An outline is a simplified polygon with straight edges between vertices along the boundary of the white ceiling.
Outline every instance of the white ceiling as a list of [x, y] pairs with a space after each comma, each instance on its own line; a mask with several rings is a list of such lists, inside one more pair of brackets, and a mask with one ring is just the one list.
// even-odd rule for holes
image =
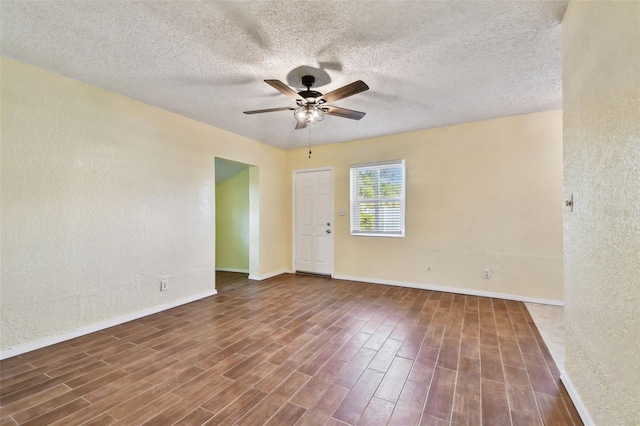
[[[2, 55], [151, 104], [277, 147], [287, 148], [357, 139], [552, 109], [561, 108], [561, 20], [568, 1], [246, 1], [1, 1], [1, 51]], [[333, 103], [338, 106], [368, 113], [360, 122], [331, 116], [307, 129], [294, 130], [295, 121], [291, 111], [246, 116], [242, 111], [294, 105], [292, 101], [261, 80], [278, 79], [299, 89], [300, 66], [313, 67], [324, 93], [360, 79], [369, 84], [371, 90]]]

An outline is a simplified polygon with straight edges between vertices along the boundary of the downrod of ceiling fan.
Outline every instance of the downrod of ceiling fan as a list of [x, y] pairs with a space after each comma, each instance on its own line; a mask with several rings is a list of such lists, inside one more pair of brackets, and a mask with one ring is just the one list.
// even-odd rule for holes
[[315, 82], [315, 77], [311, 75], [306, 75], [302, 77], [302, 83], [309, 91]]
[[[306, 89], [306, 90], [301, 91], [297, 94], [308, 102], [315, 103], [315, 100], [321, 97], [322, 93], [310, 89], [315, 82], [315, 77], [311, 75], [307, 75], [302, 77], [302, 82]], [[302, 105], [304, 102], [297, 104]]]

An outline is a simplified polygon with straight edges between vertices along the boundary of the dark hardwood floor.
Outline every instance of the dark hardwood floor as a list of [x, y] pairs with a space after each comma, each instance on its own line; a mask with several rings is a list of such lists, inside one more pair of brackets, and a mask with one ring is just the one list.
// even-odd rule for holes
[[219, 295], [0, 362], [0, 425], [111, 425], [215, 425], [294, 425], [403, 425], [581, 425], [580, 419], [559, 378], [559, 373], [523, 303], [518, 302], [397, 287], [351, 282], [308, 276], [284, 275], [260, 282], [247, 281], [245, 274], [217, 273]]

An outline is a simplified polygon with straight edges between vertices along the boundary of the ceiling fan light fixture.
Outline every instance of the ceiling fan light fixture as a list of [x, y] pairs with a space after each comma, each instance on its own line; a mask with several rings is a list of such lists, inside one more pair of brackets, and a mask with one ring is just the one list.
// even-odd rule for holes
[[315, 105], [311, 104], [307, 104], [298, 107], [294, 111], [294, 116], [297, 121], [301, 123], [315, 123], [324, 120], [324, 111], [319, 108]]

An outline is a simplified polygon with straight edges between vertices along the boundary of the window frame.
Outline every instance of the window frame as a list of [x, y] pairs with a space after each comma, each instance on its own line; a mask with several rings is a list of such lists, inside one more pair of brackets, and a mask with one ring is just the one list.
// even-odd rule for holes
[[[350, 185], [349, 189], [350, 193], [349, 215], [350, 235], [355, 236], [397, 238], [404, 238], [406, 234], [406, 213], [405, 209], [406, 199], [406, 163], [403, 158], [402, 160], [397, 160], [356, 164], [352, 164], [349, 171]], [[360, 200], [353, 199], [357, 196], [357, 189], [353, 186], [358, 184], [353, 179], [357, 180], [357, 174], [360, 170], [369, 169], [381, 170], [387, 166], [400, 166], [401, 170], [401, 195], [398, 197], [390, 197]], [[360, 203], [372, 203], [379, 204], [385, 202], [400, 202], [400, 230], [391, 232], [387, 231], [362, 231], [354, 226], [354, 215], [360, 218], [359, 209]], [[356, 205], [359, 208], [355, 209]]]

